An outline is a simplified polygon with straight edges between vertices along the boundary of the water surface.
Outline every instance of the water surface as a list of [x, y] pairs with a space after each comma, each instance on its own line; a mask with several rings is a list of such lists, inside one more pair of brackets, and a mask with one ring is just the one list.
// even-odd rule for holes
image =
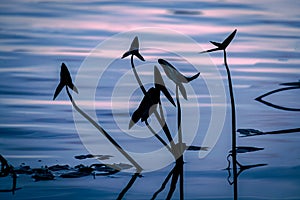
[[[300, 2], [290, 0], [256, 1], [247, 2], [241, 1], [102, 1], [29, 1], [12, 0], [1, 3], [0, 56], [1, 60], [0, 99], [0, 152], [14, 167], [24, 163], [34, 167], [57, 164], [66, 164], [73, 165], [95, 161], [81, 161], [74, 159], [75, 155], [88, 154], [77, 133], [73, 117], [72, 108], [65, 93], [61, 94], [56, 101], [51, 101], [57, 84], [61, 62], [67, 63], [71, 74], [74, 78], [85, 57], [101, 42], [118, 33], [141, 27], [154, 27], [169, 28], [189, 36], [205, 49], [211, 48], [210, 40], [220, 41], [237, 27], [238, 31], [235, 39], [228, 49], [228, 60], [232, 73], [237, 111], [237, 128], [253, 128], [263, 131], [270, 131], [299, 128], [300, 113], [274, 109], [253, 100], [258, 96], [279, 87], [280, 82], [297, 82], [300, 78], [300, 18], [299, 14]], [[268, 135], [238, 138], [238, 145], [264, 147], [263, 151], [239, 155], [239, 161], [244, 164], [265, 163], [269, 165], [244, 171], [239, 178], [239, 199], [300, 199], [300, 165], [299, 132], [286, 134]], [[186, 152], [185, 157], [185, 199], [232, 199], [233, 191], [227, 180], [226, 157], [230, 148], [230, 109], [228, 113], [222, 134], [214, 149], [203, 159], [198, 159], [198, 152]], [[101, 198], [115, 199], [132, 176], [127, 173], [120, 173], [112, 176], [92, 178], [91, 176], [71, 180], [58, 178], [54, 181], [34, 182], [29, 176], [20, 175], [18, 180], [19, 189], [14, 196], [10, 193], [0, 193], [0, 199], [32, 199], [36, 198], [53, 199], [97, 199]], [[171, 168], [169, 166], [158, 171], [147, 173], [136, 181], [125, 197], [131, 199], [138, 197], [142, 199], [150, 199], [161, 184]], [[102, 96], [99, 90], [97, 94], [97, 114], [102, 120], [103, 126], [107, 127], [125, 146], [139, 145], [138, 139], [123, 138], [114, 125], [109, 107], [110, 99]], [[300, 108], [299, 99], [299, 90], [290, 90], [267, 97], [266, 100], [285, 106]], [[202, 141], [209, 112], [209, 97], [206, 90], [199, 92], [198, 96], [203, 113], [201, 127], [193, 143], [198, 146]], [[225, 69], [223, 65], [223, 53], [210, 54], [212, 60], [218, 67], [223, 78], [225, 86], [227, 86]], [[108, 94], [113, 89], [114, 81], [106, 81], [101, 89]], [[149, 143], [144, 142], [145, 151], [155, 149], [159, 144], [154, 141]], [[117, 62], [123, 70], [130, 69], [129, 59]], [[177, 65], [181, 71], [191, 74], [195, 71]], [[144, 57], [154, 59], [156, 55], [146, 51]], [[192, 51], [182, 43], [177, 43], [182, 47], [182, 51]], [[164, 199], [166, 195], [166, 190], [159, 195], [157, 199]], [[178, 200], [180, 194], [177, 188], [173, 197]], [[137, 96], [133, 101], [133, 107], [137, 106], [139, 100]], [[197, 87], [203, 85], [203, 80], [199, 80]], [[131, 38], [123, 42], [129, 46]], [[84, 91], [84, 86], [77, 86]]]

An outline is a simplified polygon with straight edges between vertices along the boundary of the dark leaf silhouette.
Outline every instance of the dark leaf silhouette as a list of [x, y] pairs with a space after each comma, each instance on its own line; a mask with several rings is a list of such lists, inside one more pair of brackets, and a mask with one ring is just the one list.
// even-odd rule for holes
[[197, 78], [200, 74], [200, 72], [191, 77], [187, 77], [180, 73], [175, 67], [165, 60], [163, 59], [158, 59], [158, 63], [161, 65], [165, 72], [168, 78], [172, 80], [176, 85], [178, 85], [180, 91], [183, 97], [187, 100], [187, 96], [186, 91], [182, 83], [187, 83]]
[[300, 79], [298, 82], [294, 82], [282, 83], [279, 85], [289, 86], [293, 86], [300, 87]]
[[66, 65], [63, 62], [61, 66], [60, 77], [60, 81], [58, 86], [57, 87], [53, 97], [53, 100], [55, 100], [55, 99], [61, 91], [62, 90], [64, 86], [68, 87], [77, 93], [78, 93], [78, 89], [76, 87], [73, 83], [68, 69]]
[[291, 133], [300, 132], [300, 128], [294, 128], [290, 129], [287, 129], [279, 130], [264, 132], [254, 129], [239, 129], [236, 131], [243, 135], [243, 137], [254, 136], [260, 135], [277, 134], [284, 134]]
[[133, 55], [139, 58], [140, 60], [145, 61], [145, 60], [141, 54], [139, 52], [139, 41], [137, 35], [132, 42], [130, 47], [128, 51], [123, 54], [122, 59], [130, 55]]
[[129, 129], [140, 120], [144, 123], [152, 113], [156, 111], [157, 106], [160, 101], [160, 91], [164, 92], [163, 93], [171, 103], [175, 106], [175, 103], [170, 94], [166, 88], [163, 80], [159, 71], [155, 65], [154, 70], [155, 87], [150, 88], [146, 93], [143, 98], [139, 106], [134, 112], [131, 118], [129, 125]]
[[199, 150], [204, 151], [208, 151], [209, 147], [194, 146], [188, 146], [187, 149], [189, 151], [201, 151]]
[[245, 136], [262, 135], [264, 133], [260, 131], [255, 129], [239, 129], [236, 131]]
[[106, 160], [114, 156], [108, 155], [98, 155], [88, 154], [86, 155], [79, 155], [75, 156], [75, 159], [77, 159], [81, 160], [91, 158], [95, 158], [99, 160]]
[[202, 53], [211, 52], [221, 50], [225, 50], [231, 42], [233, 39], [237, 31], [237, 29], [235, 29], [222, 43], [211, 41], [210, 42], [214, 45], [218, 47], [216, 48], [211, 49], [204, 51], [200, 52]]
[[155, 88], [159, 89], [174, 106], [176, 107], [175, 103], [169, 92], [166, 87], [162, 77], [161, 74], [156, 66], [154, 66], [154, 78]]
[[[236, 152], [239, 153], [245, 153], [259, 151], [265, 149], [263, 148], [256, 147], [244, 146], [240, 146], [236, 147]], [[229, 152], [232, 153], [232, 151]]]

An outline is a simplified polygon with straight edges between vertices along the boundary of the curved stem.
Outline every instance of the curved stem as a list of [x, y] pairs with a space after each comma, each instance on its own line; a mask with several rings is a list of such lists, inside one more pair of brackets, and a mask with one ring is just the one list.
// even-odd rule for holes
[[137, 172], [137, 173], [134, 174], [126, 186], [121, 192], [118, 197], [117, 200], [119, 200], [123, 199], [124, 196], [127, 192], [132, 186], [136, 180], [137, 178], [137, 177], [141, 174]]
[[[174, 169], [172, 178], [170, 186], [170, 189], [166, 198], [168, 200], [170, 200], [171, 199], [176, 188], [176, 183], [177, 185], [178, 178], [180, 174], [181, 169], [179, 168], [183, 166], [178, 165], [177, 161]], [[180, 200], [182, 200], [181, 193], [180, 195]]]
[[146, 90], [141, 81], [136, 70], [134, 65], [133, 58], [134, 55], [131, 55], [131, 63], [132, 69], [134, 73], [136, 79], [144, 95], [146, 95]]
[[159, 190], [156, 191], [153, 195], [151, 199], [152, 200], [154, 200], [160, 192], [164, 190], [166, 185], [172, 176], [174, 172], [176, 165], [169, 173], [167, 176], [159, 189]]
[[70, 100], [72, 103], [72, 104], [76, 111], [77, 111], [85, 118], [97, 129], [108, 139], [110, 143], [111, 143], [116, 147], [118, 151], [124, 155], [124, 157], [126, 157], [130, 163], [134, 165], [137, 170], [137, 172], [141, 172], [142, 171], [142, 167], [125, 151], [123, 149], [106, 131], [96, 122], [87, 114], [77, 106], [70, 93], [68, 89], [68, 87], [66, 87], [66, 90]]
[[233, 90], [231, 75], [227, 62], [226, 50], [224, 48], [224, 63], [225, 65], [228, 78], [229, 90], [231, 107], [232, 117], [232, 121], [231, 119], [232, 125], [232, 155], [233, 165], [234, 183], [236, 183], [234, 186], [234, 199], [237, 199], [237, 175], [236, 177], [237, 172], [237, 168], [236, 163], [237, 159], [236, 150], [236, 121], [235, 104]]
[[300, 89], [300, 87], [296, 86], [298, 87], [292, 86], [294, 87], [289, 87], [281, 88], [268, 92], [260, 96], [255, 99], [256, 100], [266, 105], [277, 109], [289, 111], [300, 111], [300, 109], [296, 108], [290, 108], [286, 107], [273, 104], [262, 99], [263, 98], [272, 94], [282, 91], [296, 89]]

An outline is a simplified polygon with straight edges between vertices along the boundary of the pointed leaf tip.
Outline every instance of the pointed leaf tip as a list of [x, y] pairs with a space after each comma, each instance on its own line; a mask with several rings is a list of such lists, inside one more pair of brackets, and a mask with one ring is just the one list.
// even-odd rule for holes
[[154, 66], [154, 78], [155, 88], [159, 89], [166, 97], [170, 102], [171, 103], [176, 107], [176, 105], [171, 95], [167, 89], [164, 82], [160, 72], [157, 67], [158, 66]]
[[135, 37], [131, 44], [129, 51], [131, 51], [139, 49], [139, 43], [138, 36], [135, 36]]

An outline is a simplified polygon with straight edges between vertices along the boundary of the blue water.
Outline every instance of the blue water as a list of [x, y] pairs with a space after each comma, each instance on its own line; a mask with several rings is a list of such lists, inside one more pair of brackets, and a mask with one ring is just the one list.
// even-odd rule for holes
[[[81, 161], [74, 159], [74, 155], [89, 154], [78, 135], [74, 122], [71, 104], [64, 91], [56, 101], [52, 101], [53, 94], [58, 82], [60, 66], [63, 61], [68, 64], [71, 76], [75, 77], [83, 61], [98, 44], [121, 32], [143, 27], [156, 27], [172, 29], [193, 38], [203, 49], [211, 48], [210, 40], [221, 41], [237, 27], [238, 31], [233, 43], [228, 47], [228, 62], [231, 69], [236, 103], [237, 119], [237, 128], [252, 128], [264, 131], [271, 131], [295, 128], [299, 128], [300, 113], [275, 109], [262, 104], [254, 100], [258, 96], [280, 87], [279, 83], [299, 81], [300, 77], [300, 2], [289, 0], [285, 1], [275, 0], [246, 2], [242, 1], [130, 1], [126, 2], [120, 1], [29, 1], [13, 0], [0, 3], [1, 13], [0, 28], [0, 74], [0, 152], [13, 166], [18, 166], [22, 163], [35, 167], [57, 164], [91, 164], [96, 160]], [[243, 164], [269, 164], [265, 166], [246, 170], [239, 177], [238, 187], [240, 199], [300, 199], [300, 163], [299, 132], [286, 134], [237, 137], [237, 145], [261, 147], [265, 150], [244, 154], [239, 154], [238, 159]], [[205, 158], [199, 159], [198, 152], [185, 152], [185, 199], [233, 199], [233, 187], [227, 183], [226, 158], [231, 145], [230, 109], [227, 109], [225, 125], [217, 144]], [[0, 199], [115, 199], [131, 178], [131, 173], [122, 172], [112, 176], [94, 178], [90, 176], [71, 180], [59, 178], [53, 181], [35, 182], [27, 175], [19, 175], [18, 180], [18, 187], [23, 187], [13, 195], [9, 193], [0, 193]], [[122, 137], [115, 126], [109, 109], [110, 98], [103, 94], [110, 94], [114, 84], [114, 78], [118, 77], [127, 67], [130, 71], [130, 63], [128, 59], [123, 61], [116, 61], [116, 65], [120, 66], [120, 71], [116, 71], [116, 77], [107, 80], [96, 94], [97, 106], [97, 115], [102, 119], [102, 124], [118, 139], [131, 150], [140, 144], [138, 138]], [[150, 199], [155, 191], [159, 188], [173, 164], [162, 169], [145, 174], [139, 178], [125, 195], [125, 199]], [[300, 108], [299, 98], [300, 90], [294, 89], [270, 96], [265, 99], [278, 105]], [[201, 145], [209, 118], [209, 100], [207, 92], [204, 88], [198, 95], [202, 106], [201, 127], [192, 145]], [[216, 64], [227, 87], [226, 72], [223, 63], [223, 53], [210, 53], [212, 62]], [[155, 149], [160, 144], [153, 141], [149, 143], [143, 142], [144, 151]], [[190, 52], [194, 49], [185, 48], [185, 44], [176, 41], [182, 52]], [[144, 57], [154, 59], [157, 52], [145, 51]], [[6, 179], [0, 178], [0, 189], [7, 189]], [[129, 47], [132, 37], [119, 43]], [[192, 74], [196, 71], [178, 67], [181, 71]], [[158, 199], [165, 199], [167, 190], [158, 195]], [[172, 198], [179, 199], [179, 192], [177, 188]], [[136, 101], [133, 108], [138, 105], [139, 97], [133, 97], [132, 101]], [[82, 85], [77, 85], [82, 90], [89, 90]], [[199, 80], [199, 86], [203, 85], [203, 80]], [[120, 58], [121, 54], [111, 56]]]

